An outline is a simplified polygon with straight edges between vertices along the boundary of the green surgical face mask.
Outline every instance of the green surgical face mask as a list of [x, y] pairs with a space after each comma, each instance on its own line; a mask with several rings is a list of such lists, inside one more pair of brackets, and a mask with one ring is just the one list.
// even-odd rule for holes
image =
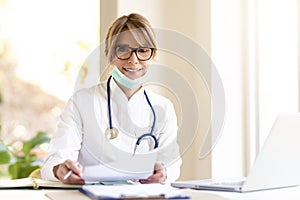
[[146, 73], [145, 75], [139, 78], [135, 79], [134, 80], [130, 79], [124, 75], [115, 65], [114, 68], [111, 73], [112, 77], [119, 83], [128, 88], [133, 89], [137, 88], [139, 86], [148, 80], [149, 76], [147, 72]]

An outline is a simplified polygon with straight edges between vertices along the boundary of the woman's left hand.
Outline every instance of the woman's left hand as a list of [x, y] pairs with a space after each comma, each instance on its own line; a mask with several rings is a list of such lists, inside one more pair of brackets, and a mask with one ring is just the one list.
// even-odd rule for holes
[[154, 170], [153, 174], [149, 177], [146, 179], [142, 179], [138, 181], [143, 184], [154, 183], [161, 183], [165, 182], [165, 181], [167, 177], [166, 169], [165, 168], [162, 164], [158, 163], [155, 163]]

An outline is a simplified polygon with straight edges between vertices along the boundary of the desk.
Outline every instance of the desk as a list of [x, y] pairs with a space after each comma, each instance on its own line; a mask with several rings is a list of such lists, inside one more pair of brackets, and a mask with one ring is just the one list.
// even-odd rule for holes
[[[195, 199], [199, 200], [203, 199], [208, 200], [254, 200], [252, 199], [259, 200], [270, 200], [268, 199], [277, 200], [287, 199], [290, 200], [300, 200], [300, 186], [298, 187], [293, 187], [281, 189], [268, 190], [264, 191], [246, 193], [224, 192], [216, 192], [212, 191], [196, 190], [184, 189], [184, 192], [192, 198], [190, 199]], [[65, 200], [69, 199], [76, 200], [91, 200], [76, 190], [33, 190], [21, 189], [19, 190], [0, 190], [1, 199], [16, 200], [50, 200], [44, 194], [48, 194], [56, 197], [55, 200]]]
[[204, 199], [211, 200], [215, 200], [220, 199], [225, 200], [286, 200], [299, 200], [300, 198], [300, 186], [296, 187], [293, 187], [278, 189], [269, 190], [253, 192], [244, 193], [230, 192], [210, 191], [198, 190], [185, 190], [185, 193], [194, 199], [199, 199], [199, 194], [203, 195], [204, 194], [208, 197]]

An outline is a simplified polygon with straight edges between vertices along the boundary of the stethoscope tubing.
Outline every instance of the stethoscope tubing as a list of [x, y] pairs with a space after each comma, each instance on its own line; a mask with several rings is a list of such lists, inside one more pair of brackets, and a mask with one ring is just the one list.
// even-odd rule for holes
[[111, 108], [111, 104], [110, 89], [110, 82], [112, 77], [111, 75], [108, 79], [107, 84], [107, 98], [108, 106], [109, 122], [109, 128], [112, 129], [113, 129], [112, 122]]
[[[153, 114], [153, 123], [151, 128], [150, 133], [146, 133], [138, 137], [136, 144], [137, 145], [139, 145], [143, 138], [147, 137], [151, 137], [153, 139], [154, 143], [154, 149], [158, 147], [158, 142], [157, 138], [153, 134], [156, 123], [156, 116], [155, 111], [153, 107], [145, 90], [144, 89], [144, 94], [146, 98], [147, 102], [150, 107]], [[107, 84], [107, 102], [108, 107], [109, 129], [113, 130], [112, 120], [111, 107], [111, 103], [110, 86], [110, 82], [112, 77], [111, 75], [108, 79]]]

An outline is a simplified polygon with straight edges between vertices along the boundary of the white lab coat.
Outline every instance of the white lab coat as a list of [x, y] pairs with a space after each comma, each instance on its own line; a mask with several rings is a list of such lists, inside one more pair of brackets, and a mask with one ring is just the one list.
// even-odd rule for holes
[[[109, 126], [106, 83], [102, 83], [89, 89], [83, 89], [75, 93], [68, 102], [61, 116], [57, 130], [52, 139], [41, 172], [42, 178], [48, 180], [58, 180], [54, 177], [53, 170], [54, 166], [63, 162], [67, 159], [78, 161], [83, 166], [99, 164], [119, 160], [121, 155], [120, 151], [132, 153], [138, 136], [145, 133], [149, 133], [151, 129], [153, 121], [153, 114], [144, 94], [145, 89], [156, 114], [156, 123], [154, 133], [159, 140], [158, 155], [157, 162], [163, 163], [167, 170], [167, 182], [174, 181], [180, 176], [180, 168], [182, 161], [180, 157], [177, 141], [177, 118], [171, 101], [143, 87], [128, 100], [126, 96], [113, 80], [110, 82], [111, 92], [111, 99], [112, 121], [114, 127], [118, 128], [119, 133], [117, 138], [110, 140], [105, 135], [105, 131]], [[142, 152], [147, 152], [153, 148], [153, 143], [149, 142], [145, 142], [138, 147], [137, 151]]]

